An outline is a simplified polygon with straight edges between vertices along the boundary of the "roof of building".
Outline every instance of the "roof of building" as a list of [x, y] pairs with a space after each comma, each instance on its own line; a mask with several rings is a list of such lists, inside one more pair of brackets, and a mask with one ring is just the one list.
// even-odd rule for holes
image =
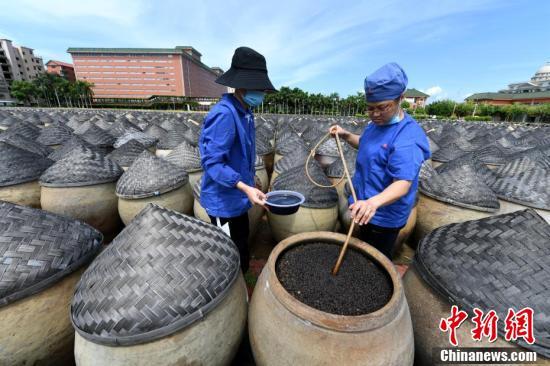
[[56, 65], [63, 66], [67, 67], [74, 68], [74, 66], [73, 64], [60, 61], [54, 60], [50, 60], [45, 64], [48, 65]]
[[174, 48], [92, 48], [70, 47], [67, 50], [68, 53], [73, 54], [100, 53], [111, 53], [115, 54], [119, 53], [136, 54], [180, 54], [191, 60], [210, 72], [216, 73], [216, 71], [203, 63], [198, 59], [191, 56], [187, 51], [191, 50], [192, 53], [200, 57], [202, 54], [194, 48], [190, 46], [177, 46]]
[[494, 92], [478, 93], [472, 94], [464, 100], [528, 100], [535, 99], [550, 98], [550, 90], [546, 91], [525, 93], [496, 93]]
[[193, 47], [191, 46], [176, 46], [175, 49], [190, 50], [194, 53], [200, 56], [202, 56], [202, 54]]
[[68, 53], [139, 53], [162, 54], [179, 54], [185, 52], [185, 50], [192, 50], [195, 54], [202, 55], [197, 50], [190, 46], [177, 46], [174, 48], [91, 48], [73, 47], [69, 47], [67, 50]]
[[536, 73], [537, 74], [550, 73], [550, 62], [547, 62], [539, 68]]
[[407, 89], [404, 94], [405, 97], [414, 98], [422, 97], [427, 98], [429, 97], [429, 95], [420, 91], [416, 89], [412, 88], [413, 89]]

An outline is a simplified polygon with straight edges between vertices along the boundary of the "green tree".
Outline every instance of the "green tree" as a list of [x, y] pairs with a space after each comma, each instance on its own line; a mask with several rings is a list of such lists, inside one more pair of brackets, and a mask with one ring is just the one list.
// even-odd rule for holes
[[460, 117], [471, 116], [473, 112], [474, 108], [474, 104], [472, 103], [458, 103], [455, 108], [455, 112], [456, 116]]
[[35, 78], [32, 83], [34, 87], [36, 96], [41, 104], [50, 107], [56, 106], [59, 107], [63, 106], [70, 107], [91, 107], [93, 95], [93, 84], [88, 82], [79, 80], [71, 82], [57, 75], [45, 73]]
[[406, 109], [410, 108], [411, 106], [411, 105], [407, 100], [403, 100], [401, 103], [401, 108]]
[[507, 107], [503, 110], [506, 116], [506, 120], [510, 120], [508, 121], [515, 120], [519, 118], [520, 118], [527, 113], [528, 106], [523, 104], [514, 103], [514, 104], [506, 106]]
[[414, 112], [416, 114], [426, 114], [426, 110], [425, 107], [417, 107]]
[[456, 102], [451, 100], [440, 100], [429, 104], [426, 108], [426, 112], [431, 115], [435, 115], [445, 117], [450, 117], [453, 113], [455, 108]]
[[37, 90], [34, 84], [28, 81], [20, 80], [14, 80], [11, 85], [11, 95], [16, 98], [19, 102], [23, 102], [27, 105], [30, 105], [32, 100], [36, 94]]
[[74, 96], [77, 101], [78, 105], [82, 107], [90, 107], [90, 109], [92, 105], [93, 89], [94, 84], [86, 81], [78, 80], [73, 83], [74, 92]]
[[72, 107], [72, 104], [70, 92], [70, 83], [66, 78], [58, 77], [53, 80], [54, 93], [60, 102], [60, 107], [63, 103], [67, 107]]
[[484, 103], [477, 105], [476, 111], [476, 115], [489, 116], [495, 116], [498, 108], [496, 106]]
[[45, 102], [48, 107], [55, 106], [61, 107], [61, 103], [59, 98], [59, 94], [54, 86], [56, 80], [60, 76], [47, 73], [42, 73], [36, 77], [33, 81], [36, 87], [39, 91], [39, 95], [43, 98]]
[[342, 99], [337, 92], [326, 95], [319, 93], [308, 93], [298, 88], [291, 88], [282, 86], [278, 93], [269, 94], [265, 97], [263, 105], [260, 107], [260, 111], [275, 113], [319, 114], [346, 115], [351, 115], [364, 112], [365, 106], [364, 94], [360, 93]]
[[537, 116], [540, 117], [541, 121], [548, 122], [550, 122], [550, 103], [546, 103], [536, 106], [537, 110]]

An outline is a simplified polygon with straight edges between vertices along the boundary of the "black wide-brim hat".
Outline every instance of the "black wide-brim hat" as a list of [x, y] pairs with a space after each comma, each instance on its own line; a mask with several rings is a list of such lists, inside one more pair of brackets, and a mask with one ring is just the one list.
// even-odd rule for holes
[[239, 88], [243, 89], [252, 90], [270, 91], [274, 92], [277, 91], [269, 79], [267, 70], [265, 57], [251, 48], [245, 47], [240, 47], [235, 50], [232, 60], [231, 68], [217, 79], [216, 83], [237, 89]]

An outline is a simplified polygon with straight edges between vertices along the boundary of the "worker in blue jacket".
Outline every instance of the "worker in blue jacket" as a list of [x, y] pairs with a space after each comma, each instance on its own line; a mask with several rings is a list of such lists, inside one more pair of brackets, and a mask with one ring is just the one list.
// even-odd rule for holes
[[221, 99], [211, 110], [205, 118], [199, 142], [201, 161], [204, 172], [201, 188], [201, 204], [206, 210], [212, 223], [227, 231], [239, 249], [241, 265], [244, 274], [249, 267], [249, 252], [248, 245], [249, 227], [248, 210], [255, 204], [264, 206], [266, 198], [265, 194], [255, 186], [255, 127], [252, 109], [260, 105], [266, 92], [276, 91], [269, 79], [264, 56], [250, 48], [241, 47], [236, 49], [232, 59], [231, 68], [215, 81], [219, 84], [234, 88], [234, 93], [224, 94]]
[[412, 117], [403, 111], [400, 106], [407, 84], [408, 79], [403, 69], [397, 63], [388, 63], [367, 77], [364, 84], [368, 115], [371, 121], [360, 136], [353, 134], [337, 125], [330, 127], [331, 134], [337, 134], [353, 147], [358, 148], [355, 173], [352, 180], [357, 196], [357, 203], [350, 197], [350, 214], [355, 223], [360, 225], [361, 239], [377, 248], [388, 257], [392, 257], [395, 242], [399, 232], [405, 225], [415, 202], [417, 192], [419, 173], [422, 163], [430, 157], [429, 143], [424, 131]]

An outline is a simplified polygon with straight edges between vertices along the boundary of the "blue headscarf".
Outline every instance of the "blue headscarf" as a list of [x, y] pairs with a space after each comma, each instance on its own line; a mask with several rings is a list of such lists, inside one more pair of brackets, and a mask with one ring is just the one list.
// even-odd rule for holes
[[367, 102], [378, 102], [388, 100], [393, 100], [399, 97], [406, 90], [408, 79], [403, 69], [396, 63], [388, 63], [377, 70], [365, 78], [364, 84], [365, 94]]

